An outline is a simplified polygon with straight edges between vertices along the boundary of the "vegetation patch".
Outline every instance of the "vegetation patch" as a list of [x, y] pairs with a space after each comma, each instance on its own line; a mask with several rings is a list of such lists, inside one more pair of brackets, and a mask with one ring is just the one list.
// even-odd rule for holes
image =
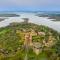
[[23, 22], [19, 23], [12, 23], [8, 26], [3, 28], [0, 28], [0, 60], [60, 60], [60, 34], [56, 31], [52, 29], [45, 26], [33, 24], [34, 23], [26, 23]]

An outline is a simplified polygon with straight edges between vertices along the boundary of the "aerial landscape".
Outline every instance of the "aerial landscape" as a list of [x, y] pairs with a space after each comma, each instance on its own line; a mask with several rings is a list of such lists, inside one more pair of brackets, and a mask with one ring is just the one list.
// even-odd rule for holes
[[59, 3], [60, 1], [58, 0], [44, 0], [46, 1], [42, 0], [8, 0], [4, 1], [2, 0], [2, 1], [0, 0], [0, 60], [60, 60], [60, 3]]
[[[60, 31], [56, 29], [56, 31], [53, 27], [49, 27], [49, 25], [46, 25], [48, 26], [41, 24], [40, 26], [38, 22], [36, 23], [38, 24], [34, 23], [34, 21], [32, 18], [30, 21], [30, 16], [34, 17], [35, 19], [34, 15], [35, 16], [36, 16], [38, 17], [35, 17], [40, 19], [38, 15], [36, 13], [30, 14], [32, 13], [21, 13], [20, 11], [20, 15], [15, 14], [11, 14], [10, 12], [10, 14], [6, 14], [5, 16], [5, 14], [1, 14], [1, 16], [0, 14], [1, 18], [0, 24], [4, 24], [2, 25], [0, 25], [0, 60], [59, 60], [60, 58]], [[48, 20], [48, 19], [44, 17], [43, 16], [43, 18], [41, 16], [42, 21], [43, 19], [44, 18], [47, 20]], [[29, 17], [27, 16], [28, 14], [29, 16]], [[2, 20], [3, 17], [4, 20]], [[54, 14], [53, 16], [55, 16]], [[18, 20], [20, 21], [17, 21]], [[6, 23], [8, 24], [5, 24]]]

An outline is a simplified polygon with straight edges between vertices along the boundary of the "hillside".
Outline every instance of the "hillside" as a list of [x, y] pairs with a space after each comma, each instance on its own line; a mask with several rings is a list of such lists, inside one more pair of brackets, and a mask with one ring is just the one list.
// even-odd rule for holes
[[60, 54], [59, 49], [60, 51], [60, 45], [59, 47], [60, 43], [60, 34], [56, 31], [52, 29], [45, 26], [33, 24], [34, 23], [26, 23], [22, 22], [20, 23], [12, 23], [8, 26], [6, 27], [0, 28], [0, 60], [55, 60], [60, 59]]

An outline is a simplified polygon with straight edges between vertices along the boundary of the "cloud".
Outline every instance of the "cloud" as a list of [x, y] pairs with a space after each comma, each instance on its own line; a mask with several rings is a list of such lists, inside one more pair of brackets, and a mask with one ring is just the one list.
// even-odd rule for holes
[[[8, 6], [14, 5], [13, 6], [15, 5], [16, 6], [40, 6], [44, 5], [42, 6], [52, 4], [56, 4], [57, 0], [4, 0], [6, 1], [2, 0], [0, 2], [0, 6], [5, 6], [3, 5]], [[60, 1], [57, 3], [58, 4]], [[55, 3], [55, 1], [56, 1], [56, 2]]]

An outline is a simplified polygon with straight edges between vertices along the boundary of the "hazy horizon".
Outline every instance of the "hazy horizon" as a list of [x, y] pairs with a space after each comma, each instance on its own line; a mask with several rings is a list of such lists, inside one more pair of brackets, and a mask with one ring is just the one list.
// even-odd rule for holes
[[60, 11], [60, 0], [7, 0], [3, 1], [5, 0], [0, 0], [0, 11]]

